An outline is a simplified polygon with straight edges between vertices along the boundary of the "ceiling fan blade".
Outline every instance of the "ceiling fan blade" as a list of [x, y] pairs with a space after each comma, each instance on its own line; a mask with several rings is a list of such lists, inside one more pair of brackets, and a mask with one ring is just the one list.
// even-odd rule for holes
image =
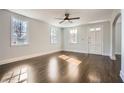
[[80, 17], [77, 17], [73, 18], [69, 18], [69, 20], [73, 20], [80, 19]]
[[60, 20], [59, 24], [63, 23], [65, 20], [61, 21]]
[[54, 18], [56, 19], [63, 20], [65, 18]]

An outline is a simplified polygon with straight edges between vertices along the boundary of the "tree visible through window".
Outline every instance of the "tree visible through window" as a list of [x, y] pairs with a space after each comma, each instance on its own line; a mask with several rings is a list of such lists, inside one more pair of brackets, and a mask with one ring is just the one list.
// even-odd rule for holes
[[27, 22], [22, 20], [22, 19], [12, 17], [11, 21], [12, 19], [12, 25], [11, 23], [12, 28], [11, 33], [11, 44], [12, 46], [17, 45], [27, 45], [28, 43], [28, 35], [27, 26]]
[[78, 29], [74, 28], [70, 30], [70, 42], [73, 43], [77, 43], [77, 30]]
[[56, 44], [57, 42], [57, 29], [52, 27], [51, 29], [50, 36], [51, 37], [50, 40], [51, 44]]

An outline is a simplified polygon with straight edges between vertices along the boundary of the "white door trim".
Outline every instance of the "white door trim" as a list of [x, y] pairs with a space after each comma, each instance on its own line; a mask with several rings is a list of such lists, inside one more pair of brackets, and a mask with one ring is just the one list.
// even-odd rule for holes
[[[103, 50], [103, 25], [96, 25], [88, 27], [88, 53], [90, 53], [89, 48], [89, 33], [91, 28], [101, 27], [101, 37], [102, 35], [101, 40], [101, 54], [99, 55], [104, 55]], [[94, 52], [94, 54], [95, 54], [95, 53]]]

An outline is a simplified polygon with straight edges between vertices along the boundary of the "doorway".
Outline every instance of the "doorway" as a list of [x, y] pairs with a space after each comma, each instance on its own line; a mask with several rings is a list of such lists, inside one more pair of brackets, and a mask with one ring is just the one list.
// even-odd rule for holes
[[[120, 60], [121, 61], [121, 14], [120, 12], [119, 14], [117, 14], [112, 25], [113, 32], [112, 37], [112, 44], [113, 42], [112, 46], [113, 46], [112, 50], [112, 54], [114, 58], [112, 59], [117, 60], [118, 60], [118, 57]], [[120, 56], [119, 58], [118, 56], [119, 56]]]
[[102, 26], [100, 25], [98, 26], [94, 26], [89, 28], [88, 33], [88, 53], [93, 54], [97, 54], [102, 55], [102, 52], [103, 48], [102, 50], [103, 42], [103, 33]]
[[115, 49], [114, 53], [116, 57], [116, 59], [121, 59], [121, 16], [119, 16], [115, 25]]

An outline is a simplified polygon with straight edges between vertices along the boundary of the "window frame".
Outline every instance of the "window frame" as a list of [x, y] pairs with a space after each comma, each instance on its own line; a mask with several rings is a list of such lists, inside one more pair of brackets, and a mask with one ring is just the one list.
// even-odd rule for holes
[[[58, 40], [57, 42], [57, 28], [53, 27], [51, 27], [50, 30], [50, 44], [57, 44]], [[53, 35], [52, 36], [52, 34], [53, 34]]]
[[[10, 34], [11, 32], [10, 41], [10, 45], [11, 47], [16, 46], [22, 46], [29, 45], [29, 33], [28, 24], [29, 22], [27, 20], [20, 16], [11, 16], [11, 28], [10, 32], [11, 30]], [[14, 29], [15, 31], [14, 25], [14, 21], [17, 21], [19, 23], [25, 23], [26, 26], [24, 34], [25, 32], [26, 36], [25, 42], [22, 43], [16, 40], [17, 43], [14, 43], [14, 40], [13, 42], [14, 38], [13, 34], [15, 34]], [[16, 39], [17, 37], [18, 36], [15, 37]]]
[[78, 32], [77, 28], [71, 28], [69, 32], [70, 38], [70, 43], [73, 44], [77, 44], [78, 42]]

